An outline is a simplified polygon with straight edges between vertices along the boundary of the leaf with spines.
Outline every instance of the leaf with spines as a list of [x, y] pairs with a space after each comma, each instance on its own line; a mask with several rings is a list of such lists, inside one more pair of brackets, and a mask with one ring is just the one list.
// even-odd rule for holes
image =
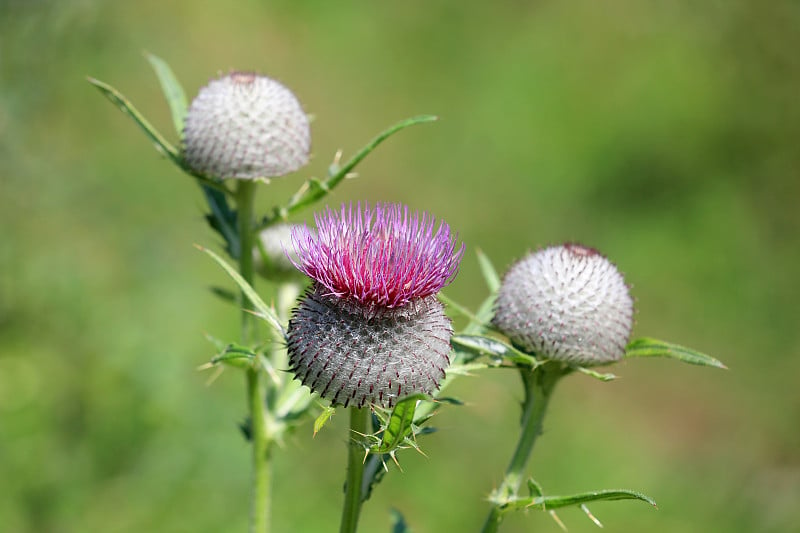
[[383, 430], [380, 443], [378, 445], [370, 447], [370, 453], [377, 454], [392, 454], [401, 447], [416, 446], [412, 439], [414, 435], [414, 414], [418, 400], [428, 399], [426, 395], [420, 394], [415, 394], [405, 398], [397, 403], [392, 410]]
[[265, 321], [272, 326], [274, 330], [278, 333], [285, 339], [286, 334], [284, 329], [274, 310], [265, 303], [251, 286], [242, 277], [239, 273], [218, 255], [209, 249], [196, 245], [197, 248], [208, 255], [223, 268], [236, 283], [255, 307], [254, 315]]
[[322, 412], [315, 420], [313, 430], [313, 436], [315, 436], [327, 423], [331, 418], [335, 412], [336, 408], [332, 406], [325, 406]]
[[228, 344], [221, 353], [213, 357], [210, 361], [212, 365], [224, 364], [232, 367], [245, 368], [252, 366], [258, 355], [248, 348], [237, 344]]
[[507, 361], [511, 363], [535, 368], [543, 364], [534, 357], [519, 350], [495, 338], [482, 335], [468, 334], [456, 334], [451, 337], [451, 344], [458, 351], [464, 351], [477, 356], [486, 356], [496, 361]]
[[408, 127], [418, 124], [435, 121], [438, 117], [431, 115], [421, 115], [401, 121], [382, 132], [366, 145], [343, 166], [331, 165], [328, 177], [324, 180], [313, 178], [305, 182], [291, 198], [287, 206], [274, 208], [271, 215], [263, 218], [257, 227], [260, 231], [278, 220], [286, 220], [288, 216], [303, 208], [320, 200], [336, 187], [341, 181], [351, 173], [360, 162], [384, 141], [394, 134]]
[[675, 359], [687, 363], [702, 366], [708, 366], [723, 369], [728, 369], [722, 362], [710, 356], [686, 347], [650, 338], [643, 337], [631, 341], [627, 346], [624, 356], [625, 358], [642, 357], [665, 357]]
[[124, 113], [131, 117], [140, 128], [150, 139], [155, 145], [157, 150], [166, 156], [179, 167], [183, 168], [183, 162], [178, 150], [166, 140], [162, 134], [143, 116], [123, 94], [109, 84], [93, 78], [87, 77], [88, 82], [94, 86]]
[[506, 511], [536, 508], [542, 510], [548, 510], [571, 506], [578, 506], [593, 502], [602, 501], [629, 500], [637, 500], [645, 502], [657, 508], [656, 502], [650, 497], [638, 492], [626, 489], [610, 489], [606, 490], [590, 491], [587, 492], [563, 496], [555, 496], [533, 495], [528, 498], [518, 498], [506, 504], [504, 510]]

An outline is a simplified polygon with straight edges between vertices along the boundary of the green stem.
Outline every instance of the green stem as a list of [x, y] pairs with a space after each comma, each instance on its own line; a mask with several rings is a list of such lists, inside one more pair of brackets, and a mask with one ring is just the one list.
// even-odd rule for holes
[[522, 431], [514, 453], [505, 474], [504, 480], [499, 488], [494, 491], [491, 498], [493, 506], [482, 529], [482, 533], [492, 533], [497, 531], [502, 521], [505, 505], [516, 498], [524, 476], [524, 471], [537, 438], [542, 433], [542, 424], [551, 395], [555, 385], [566, 372], [561, 368], [551, 368], [551, 365], [546, 364], [534, 369], [521, 368], [520, 372], [525, 388], [525, 398], [521, 423]]
[[[269, 453], [270, 445], [266, 429], [265, 394], [260, 365], [257, 361], [254, 366], [246, 370], [247, 399], [251, 422], [252, 457], [253, 473], [251, 520], [251, 532], [258, 533], [269, 531], [270, 506], [270, 477], [271, 469]], [[254, 279], [253, 245], [255, 237], [254, 228], [254, 201], [256, 184], [249, 180], [241, 180], [238, 184], [236, 196], [238, 213], [239, 253], [239, 264], [241, 277], [252, 286]], [[255, 317], [251, 312], [255, 307], [244, 292], [242, 293], [241, 342], [245, 347], [252, 344]]]
[[370, 412], [368, 408], [362, 408], [350, 407], [350, 426], [351, 434], [348, 446], [348, 455], [347, 478], [345, 488], [345, 497], [340, 527], [340, 533], [352, 533], [356, 531], [362, 503], [362, 492], [364, 461], [364, 450], [358, 440], [360, 436], [366, 434]]

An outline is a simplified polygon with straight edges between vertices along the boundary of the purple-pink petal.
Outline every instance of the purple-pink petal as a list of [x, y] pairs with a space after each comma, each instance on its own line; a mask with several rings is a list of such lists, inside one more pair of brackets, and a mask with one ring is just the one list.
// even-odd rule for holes
[[297, 268], [326, 287], [334, 295], [353, 298], [361, 302], [390, 308], [402, 306], [413, 299], [435, 294], [453, 279], [464, 251], [464, 246], [457, 247], [456, 239], [445, 222], [440, 222], [437, 227], [435, 219], [426, 213], [419, 214], [400, 204], [379, 203], [372, 207], [359, 205], [343, 205], [338, 212], [327, 208], [325, 212], [315, 215], [316, 231], [304, 226], [293, 230], [293, 244], [298, 257]]

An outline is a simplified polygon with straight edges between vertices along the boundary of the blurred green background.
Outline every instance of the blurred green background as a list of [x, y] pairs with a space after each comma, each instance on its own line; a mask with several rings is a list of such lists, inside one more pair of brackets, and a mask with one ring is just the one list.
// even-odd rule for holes
[[[309, 167], [258, 192], [262, 208], [281, 201], [309, 175], [322, 175], [337, 148], [348, 155], [385, 127], [412, 114], [435, 113], [442, 120], [402, 132], [381, 147], [330, 198], [331, 204], [362, 199], [402, 201], [445, 218], [469, 246], [459, 277], [446, 293], [472, 307], [486, 295], [473, 251], [481, 247], [501, 269], [531, 248], [573, 239], [601, 249], [623, 269], [638, 301], [636, 334], [663, 338], [711, 353], [730, 365], [728, 373], [661, 360], [632, 360], [612, 369], [623, 378], [610, 384], [575, 375], [559, 386], [529, 470], [550, 494], [614, 487], [641, 490], [658, 500], [659, 510], [633, 502], [599, 503], [591, 508], [610, 531], [791, 531], [800, 522], [800, 345], [798, 301], [800, 294], [800, 3], [793, 1], [591, 1], [409, 2], [0, 0], [0, 530], [12, 532], [153, 531], [246, 531], [248, 515], [249, 454], [236, 426], [245, 411], [243, 378], [228, 371], [210, 387], [197, 369], [214, 351], [203, 335], [236, 338], [238, 313], [209, 294], [207, 286], [227, 284], [224, 273], [190, 245], [218, 243], [202, 221], [203, 199], [194, 183], [157, 155], [138, 129], [84, 80], [88, 74], [117, 86], [172, 140], [171, 122], [156, 79], [141, 52], [146, 49], [168, 60], [191, 96], [216, 73], [251, 68], [291, 86], [313, 116], [314, 159]], [[500, 479], [514, 445], [521, 390], [514, 375], [494, 371], [458, 381], [452, 392], [468, 405], [446, 408], [437, 418], [438, 433], [424, 440], [425, 456], [402, 453], [404, 473], [392, 472], [364, 508], [361, 531], [388, 531], [389, 509], [400, 508], [416, 532], [477, 531], [489, 506], [483, 501]], [[312, 441], [310, 426], [295, 434], [278, 455], [274, 508], [275, 531], [336, 531], [345, 461], [346, 416], [341, 415]], [[534, 512], [509, 517], [503, 531], [559, 531], [546, 514]], [[577, 509], [559, 513], [572, 532], [597, 530]]]

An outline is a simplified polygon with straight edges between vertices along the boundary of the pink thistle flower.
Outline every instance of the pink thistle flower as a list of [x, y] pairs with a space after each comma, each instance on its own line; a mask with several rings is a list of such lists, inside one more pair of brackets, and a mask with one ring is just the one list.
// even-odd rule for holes
[[454, 278], [464, 249], [463, 244], [459, 250], [447, 224], [441, 223], [434, 232], [435, 220], [428, 214], [409, 213], [409, 207], [398, 204], [376, 204], [374, 208], [343, 205], [338, 213], [328, 208], [325, 213], [315, 215], [316, 233], [305, 227], [294, 232], [294, 244], [299, 260], [297, 264], [298, 269], [327, 288], [333, 295], [355, 299], [361, 303], [390, 308], [402, 306], [413, 299], [435, 294]]
[[420, 392], [428, 394], [437, 388], [447, 366], [452, 326], [435, 294], [455, 277], [465, 246], [458, 247], [447, 223], [438, 223], [427, 213], [420, 215], [399, 204], [377, 204], [373, 207], [344, 206], [337, 212], [329, 209], [315, 216], [316, 231], [304, 226], [292, 231], [297, 268], [315, 281], [293, 313], [289, 324], [288, 341], [291, 368], [300, 380], [333, 404], [362, 406], [367, 403], [390, 407], [401, 397]]

